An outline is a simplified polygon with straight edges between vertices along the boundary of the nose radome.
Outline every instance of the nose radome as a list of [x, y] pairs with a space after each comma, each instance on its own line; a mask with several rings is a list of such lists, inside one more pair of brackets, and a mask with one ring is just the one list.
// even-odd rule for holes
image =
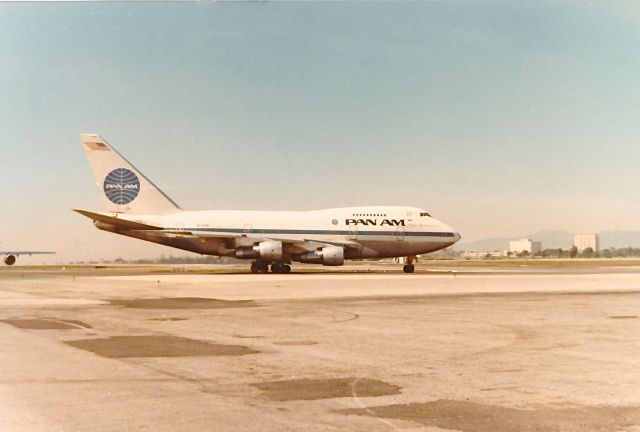
[[454, 233], [451, 244], [453, 244], [457, 242], [461, 239], [461, 234], [451, 227], [443, 223], [441, 223], [444, 230], [449, 233]]

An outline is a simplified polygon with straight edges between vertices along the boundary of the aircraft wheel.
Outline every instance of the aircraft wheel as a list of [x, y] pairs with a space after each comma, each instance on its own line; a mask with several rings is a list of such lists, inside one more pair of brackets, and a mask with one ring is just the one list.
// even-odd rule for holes
[[406, 273], [413, 273], [414, 271], [414, 265], [412, 264], [406, 264], [405, 266], [404, 264], [403, 271]]
[[278, 263], [275, 263], [271, 265], [271, 269], [272, 273], [283, 273], [283, 269], [282, 265]]
[[266, 263], [260, 262], [253, 262], [251, 265], [251, 272], [254, 273], [267, 273], [269, 269], [268, 265]]
[[282, 267], [282, 273], [290, 273], [291, 271], [291, 266], [286, 264], [285, 263]]

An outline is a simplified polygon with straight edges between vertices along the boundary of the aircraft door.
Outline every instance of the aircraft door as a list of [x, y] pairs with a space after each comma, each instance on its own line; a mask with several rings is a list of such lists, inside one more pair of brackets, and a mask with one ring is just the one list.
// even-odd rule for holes
[[397, 225], [396, 228], [395, 236], [397, 241], [404, 241], [405, 231], [405, 227], [402, 225]]
[[348, 226], [349, 232], [349, 240], [357, 240], [358, 229], [357, 226], [358, 225]]

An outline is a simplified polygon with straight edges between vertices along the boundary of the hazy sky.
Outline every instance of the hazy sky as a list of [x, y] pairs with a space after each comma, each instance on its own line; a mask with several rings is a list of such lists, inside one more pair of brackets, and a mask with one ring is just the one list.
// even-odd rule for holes
[[[456, 229], [469, 241], [492, 236], [517, 236], [544, 229], [590, 232], [611, 229], [640, 229], [640, 9], [637, 2], [463, 2], [171, 3], [0, 3], [0, 162], [3, 197], [0, 212], [0, 248], [46, 248], [60, 252], [48, 262], [101, 258], [156, 256], [180, 252], [99, 231], [70, 208], [103, 210], [78, 137], [81, 132], [99, 133], [186, 209], [308, 209], [366, 204], [410, 205], [425, 208]], [[45, 258], [30, 258], [22, 262], [43, 262]]]

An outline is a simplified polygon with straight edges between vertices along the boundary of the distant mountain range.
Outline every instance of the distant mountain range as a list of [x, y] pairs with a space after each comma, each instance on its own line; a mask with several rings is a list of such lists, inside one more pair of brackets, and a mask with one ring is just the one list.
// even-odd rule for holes
[[[535, 233], [514, 237], [501, 237], [489, 238], [472, 242], [463, 242], [455, 246], [455, 250], [478, 251], [509, 250], [509, 241], [526, 238], [542, 242], [542, 249], [556, 248], [570, 249], [573, 245], [574, 234], [564, 231], [540, 231]], [[630, 247], [640, 247], [640, 231], [633, 231], [611, 230], [597, 233], [599, 237], [601, 249]]]

